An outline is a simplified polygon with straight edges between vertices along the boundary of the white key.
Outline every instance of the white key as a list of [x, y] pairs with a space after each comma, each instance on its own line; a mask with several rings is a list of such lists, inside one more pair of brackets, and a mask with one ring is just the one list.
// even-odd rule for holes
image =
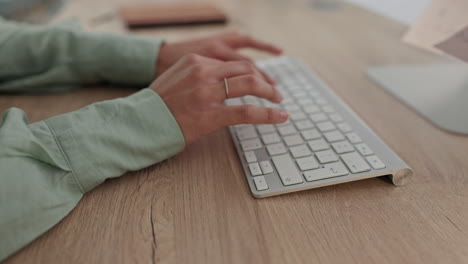
[[260, 100], [256, 97], [248, 95], [243, 97], [245, 98], [243, 99], [246, 105], [247, 104], [252, 105], [259, 106], [261, 105]]
[[272, 160], [274, 164], [282, 182], [285, 186], [302, 183], [303, 179], [296, 167], [293, 161], [289, 155], [290, 154], [283, 154], [285, 155], [281, 155], [272, 157]]
[[328, 118], [325, 114], [321, 113], [316, 113], [318, 114], [314, 114], [310, 115], [310, 119], [314, 122], [316, 123], [319, 122], [327, 120]]
[[264, 144], [269, 144], [281, 142], [281, 138], [279, 136], [275, 131], [274, 133], [268, 134], [266, 134], [262, 135], [262, 141], [263, 139]]
[[307, 96], [307, 93], [303, 91], [298, 91], [300, 92], [295, 92], [291, 95], [296, 98], [298, 98], [296, 99], [302, 98]]
[[315, 153], [316, 156], [320, 163], [327, 163], [334, 162], [339, 160], [338, 156], [332, 151], [330, 150], [323, 150], [325, 151], [320, 151]]
[[317, 124], [317, 128], [322, 132], [333, 130], [337, 127], [331, 122], [327, 121], [325, 122], [319, 123]]
[[312, 154], [307, 145], [301, 145], [299, 146], [291, 147], [290, 150], [291, 153], [294, 158], [298, 158], [308, 156]]
[[262, 147], [262, 144], [258, 138], [254, 139], [252, 139], [241, 141], [241, 145], [244, 152], [247, 151], [258, 149]]
[[283, 105], [289, 104], [294, 102], [294, 99], [290, 97], [286, 97], [286, 95], [283, 91], [282, 93], [284, 97], [285, 97], [282, 102], [282, 106]]
[[257, 160], [257, 158], [254, 151], [248, 151], [244, 153], [245, 158], [248, 163], [256, 162]]
[[302, 98], [298, 100], [298, 104], [301, 105], [303, 105], [304, 106], [313, 104], [313, 101], [311, 99], [307, 98]]
[[308, 156], [310, 157], [307, 157], [296, 159], [296, 162], [299, 167], [302, 171], [314, 169], [318, 168], [320, 166], [319, 164], [313, 156]]
[[230, 106], [238, 105], [242, 105], [243, 103], [241, 99], [239, 98], [231, 98], [226, 100], [225, 101], [225, 105]]
[[309, 130], [303, 131], [301, 133], [305, 140], [309, 140], [316, 139], [321, 137], [321, 135], [318, 131], [317, 129], [313, 129]]
[[349, 169], [350, 169], [352, 173], [356, 173], [368, 171], [371, 169], [370, 167], [364, 159], [356, 152], [351, 152], [353, 153], [342, 154], [341, 157], [344, 162]]
[[291, 146], [299, 145], [303, 143], [304, 143], [300, 135], [297, 134], [293, 135], [287, 136], [283, 138], [285, 142], [288, 147]]
[[275, 132], [275, 127], [272, 125], [267, 124], [265, 125], [257, 125], [257, 129], [260, 134], [264, 134], [268, 133]]
[[344, 133], [351, 132], [352, 130], [351, 126], [347, 123], [339, 123], [341, 124], [337, 124], [337, 127]]
[[381, 169], [385, 168], [385, 164], [375, 155], [373, 155], [366, 157], [366, 158], [369, 163], [373, 168], [374, 169]]
[[312, 97], [316, 98], [320, 96], [320, 92], [318, 90], [314, 89], [309, 92], [309, 93]]
[[336, 142], [332, 144], [332, 146], [336, 153], [340, 154], [354, 151], [354, 147], [347, 141], [346, 140], [344, 141]]
[[356, 149], [362, 154], [360, 155], [366, 156], [374, 154], [374, 152], [369, 148], [367, 144], [363, 143], [355, 145]]
[[245, 127], [237, 129], [236, 130], [237, 135], [239, 139], [239, 140], [243, 140], [255, 138], [257, 137], [257, 134], [254, 127], [252, 126], [247, 126], [249, 127]]
[[315, 100], [316, 98], [315, 102], [319, 105], [325, 105], [329, 102], [327, 100], [321, 97], [316, 97]]
[[312, 114], [320, 111], [320, 108], [318, 106], [314, 105], [309, 105], [303, 108], [304, 112], [308, 114]]
[[289, 119], [285, 121], [285, 122], [277, 124], [276, 125], [277, 128], [288, 125], [292, 124], [291, 123], [290, 119], [288, 118]]
[[267, 184], [266, 180], [264, 176], [258, 176], [253, 178], [256, 189], [259, 191], [267, 190], [269, 188]]
[[290, 118], [295, 121], [305, 119], [308, 117], [301, 111], [297, 111], [295, 112], [291, 112], [290, 114]]
[[273, 168], [270, 162], [271, 161], [265, 160], [260, 162], [260, 166], [262, 170], [263, 174], [270, 174], [274, 172]]
[[289, 112], [297, 111], [300, 110], [300, 106], [299, 106], [295, 104], [289, 104], [284, 106], [284, 110], [288, 111]]
[[328, 149], [329, 147], [328, 143], [323, 139], [316, 139], [318, 140], [314, 140], [308, 141], [309, 148], [310, 147], [314, 152], [318, 151]]
[[330, 132], [324, 133], [324, 137], [326, 138], [328, 142], [334, 142], [342, 140], [346, 139], [345, 138], [342, 133], [338, 132], [340, 131], [335, 130]]
[[346, 136], [349, 141], [354, 144], [362, 142], [362, 139], [355, 133], [350, 133], [346, 134]]
[[255, 163], [251, 163], [248, 165], [249, 167], [250, 172], [252, 176], [262, 175], [262, 172], [258, 163], [256, 161]]
[[342, 122], [344, 120], [342, 116], [338, 114], [333, 114], [329, 116], [332, 121], [335, 122]]
[[328, 105], [322, 107], [323, 112], [328, 113], [334, 113], [335, 111], [335, 110], [332, 106]]
[[278, 144], [267, 145], [267, 150], [270, 156], [275, 155], [286, 153], [287, 153], [287, 150], [283, 143], [276, 143]]
[[278, 128], [279, 133], [283, 136], [289, 135], [297, 133], [297, 132], [293, 125], [286, 125], [288, 126], [283, 126]]
[[307, 120], [303, 120], [295, 122], [296, 127], [300, 130], [308, 129], [314, 127], [313, 123], [311, 121]]
[[347, 175], [349, 173], [345, 166], [344, 166], [342, 162], [336, 162], [332, 163], [326, 164], [321, 168], [304, 172], [303, 174], [306, 180], [309, 181], [315, 181], [328, 178]]

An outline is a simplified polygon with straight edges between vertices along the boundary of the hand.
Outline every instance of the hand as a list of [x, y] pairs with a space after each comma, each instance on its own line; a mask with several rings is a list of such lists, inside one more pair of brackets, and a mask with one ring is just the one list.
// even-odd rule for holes
[[[251, 59], [238, 53], [237, 50], [241, 48], [252, 48], [274, 54], [278, 55], [282, 53], [281, 49], [270, 44], [256, 40], [246, 35], [241, 34], [237, 32], [228, 32], [209, 37], [188, 41], [165, 44], [160, 48], [158, 59], [156, 63], [156, 75], [159, 76], [186, 54], [194, 53], [206, 57], [224, 61], [251, 61]], [[263, 76], [267, 82], [274, 85], [274, 81], [267, 75], [262, 72]]]
[[207, 58], [197, 55], [191, 54], [185, 56], [154, 81], [150, 86], [162, 98], [180, 126], [187, 145], [201, 137], [217, 129], [228, 125], [257, 123], [266, 124], [285, 122], [288, 118], [287, 112], [278, 109], [259, 107], [251, 105], [231, 106], [225, 106], [223, 103], [227, 96], [224, 84], [224, 78], [228, 78], [229, 86], [229, 97], [238, 97], [246, 95], [252, 95], [264, 98], [276, 103], [282, 101], [282, 96], [272, 85], [265, 81], [259, 71], [249, 61], [224, 62], [219, 60]]

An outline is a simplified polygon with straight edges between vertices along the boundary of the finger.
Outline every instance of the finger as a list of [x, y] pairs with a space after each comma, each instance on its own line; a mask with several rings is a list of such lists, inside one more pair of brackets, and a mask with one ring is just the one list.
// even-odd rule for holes
[[[280, 103], [283, 98], [281, 94], [271, 85], [262, 79], [255, 75], [245, 75], [236, 77], [226, 79], [228, 84], [229, 90], [229, 95], [227, 96], [225, 89], [220, 89], [220, 94], [223, 101], [227, 97], [232, 98], [235, 97], [239, 97], [247, 95], [251, 95], [259, 97], [264, 98], [271, 101], [276, 103]], [[225, 85], [223, 81], [222, 83], [223, 87]]]
[[286, 121], [289, 116], [287, 112], [283, 110], [279, 109], [260, 107], [255, 106], [251, 105], [242, 105], [240, 106], [227, 106], [223, 108], [219, 111], [217, 115], [221, 118], [220, 122], [225, 125], [250, 124], [271, 124], [282, 123]]
[[186, 54], [188, 55], [184, 55], [181, 59], [180, 58], [174, 66], [174, 70], [180, 70], [192, 66], [196, 64], [213, 65], [218, 65], [222, 63], [223, 63], [223, 61], [212, 58], [205, 57], [197, 54]]
[[[222, 60], [227, 61], [241, 61], [243, 60], [252, 62], [252, 60], [251, 59], [247, 57], [237, 53], [229, 49], [225, 49], [227, 50], [222, 50], [218, 55], [217, 57]], [[276, 81], [273, 79], [267, 74], [262, 70], [257, 68], [257, 69], [262, 75], [266, 81], [272, 85], [276, 85]]]
[[225, 62], [219, 65], [215, 65], [209, 66], [210, 70], [212, 73], [213, 77], [220, 81], [221, 81], [225, 78], [230, 78], [243, 75], [247, 75], [251, 74], [256, 75], [261, 78], [263, 78], [263, 76], [253, 63], [248, 61], [231, 61]]
[[267, 52], [278, 55], [282, 53], [283, 51], [282, 49], [272, 44], [262, 41], [253, 38], [247, 35], [237, 34], [230, 34], [226, 39], [226, 41], [231, 47], [236, 49], [241, 48], [251, 48]]

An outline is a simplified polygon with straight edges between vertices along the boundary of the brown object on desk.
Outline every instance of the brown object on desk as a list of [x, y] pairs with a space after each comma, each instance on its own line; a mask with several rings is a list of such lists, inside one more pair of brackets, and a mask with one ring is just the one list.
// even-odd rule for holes
[[[399, 40], [408, 27], [346, 3], [336, 11], [312, 9], [309, 0], [259, 1], [245, 0], [227, 1], [217, 0], [234, 18], [232, 24], [243, 31], [284, 47], [289, 55], [297, 55], [321, 76], [338, 95], [391, 147], [418, 173], [406, 187], [395, 187], [378, 178], [337, 185], [262, 199], [252, 198], [227, 129], [217, 131], [186, 148], [184, 152], [164, 162], [108, 181], [87, 194], [73, 211], [52, 229], [8, 260], [3, 264], [54, 263], [114, 263], [267, 264], [308, 264], [312, 263], [381, 264], [405, 263], [418, 264], [439, 263], [468, 264], [468, 138], [440, 130], [368, 79], [364, 73], [369, 66], [379, 64], [402, 64], [443, 63], [449, 60], [407, 45]], [[121, 97], [136, 92], [131, 89], [110, 89], [106, 87], [95, 87], [62, 94], [36, 95], [0, 95], [0, 112], [14, 106], [24, 109], [32, 122], [74, 110], [94, 102]], [[146, 30], [145, 34], [165, 37], [168, 42], [204, 36], [224, 29], [202, 26], [188, 29]], [[74, 13], [86, 17], [97, 0], [81, 0]], [[130, 0], [100, 0], [101, 12], [111, 9], [116, 3]], [[114, 29], [119, 29], [120, 24], [116, 20]]]
[[227, 19], [226, 16], [222, 10], [211, 4], [207, 3], [187, 3], [172, 4], [142, 4], [126, 7], [122, 7], [119, 11], [120, 15], [127, 26], [132, 28], [139, 27], [183, 25], [194, 24], [219, 23], [225, 23]]

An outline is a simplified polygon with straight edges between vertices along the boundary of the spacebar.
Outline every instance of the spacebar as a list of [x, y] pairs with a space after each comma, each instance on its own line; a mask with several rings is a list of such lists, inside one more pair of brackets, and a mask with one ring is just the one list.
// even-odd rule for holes
[[297, 184], [303, 182], [303, 178], [302, 178], [289, 154], [284, 154], [282, 155], [274, 156], [273, 155], [272, 160], [282, 181], [285, 186]]

